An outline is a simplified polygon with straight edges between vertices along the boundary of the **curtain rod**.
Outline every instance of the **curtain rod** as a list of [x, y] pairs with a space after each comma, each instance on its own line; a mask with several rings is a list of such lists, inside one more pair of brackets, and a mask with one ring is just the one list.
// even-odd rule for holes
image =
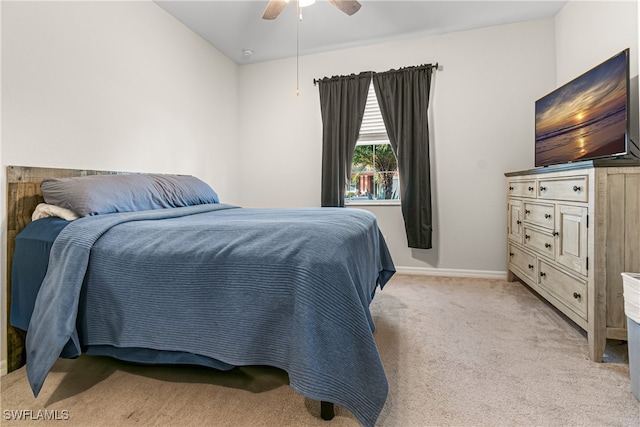
[[[404, 69], [413, 68], [430, 67], [437, 71], [439, 66], [439, 65], [438, 61], [434, 64], [425, 64], [417, 66], [410, 66], [401, 68], [397, 70], [393, 69], [385, 72], [378, 72], [381, 74], [389, 72], [395, 72], [400, 71]], [[377, 72], [370, 71], [366, 72], [363, 72], [357, 75], [356, 74], [352, 74], [348, 76], [334, 76], [329, 79], [336, 77], [349, 77], [351, 76], [356, 77], [360, 75], [361, 74], [371, 73], [372, 75], [376, 73]], [[323, 77], [325, 78], [317, 79], [313, 79], [314, 86], [319, 82], [322, 80], [327, 79], [327, 77]]]

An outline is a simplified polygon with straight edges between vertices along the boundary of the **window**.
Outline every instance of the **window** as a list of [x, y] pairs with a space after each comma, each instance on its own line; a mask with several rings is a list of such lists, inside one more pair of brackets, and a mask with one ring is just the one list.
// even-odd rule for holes
[[345, 202], [390, 201], [399, 201], [399, 182], [397, 160], [390, 144], [373, 85], [371, 83], [369, 90], [359, 137], [355, 148], [351, 171], [350, 181], [346, 183]]

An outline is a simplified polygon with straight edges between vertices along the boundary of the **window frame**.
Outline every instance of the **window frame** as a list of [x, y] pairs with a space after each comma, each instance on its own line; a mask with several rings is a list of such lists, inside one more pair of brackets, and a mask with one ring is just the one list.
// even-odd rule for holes
[[[371, 145], [375, 146], [386, 145], [390, 145], [390, 143], [380, 110], [373, 83], [372, 81], [370, 85], [361, 127], [356, 146]], [[398, 199], [378, 199], [356, 200], [347, 198], [351, 187], [351, 182], [353, 170], [353, 160], [352, 158], [349, 174], [345, 188], [345, 195], [344, 200], [345, 206], [358, 206], [374, 205], [395, 206], [401, 204], [400, 195], [400, 182], [398, 174]], [[380, 173], [376, 168], [374, 173]], [[396, 174], [397, 172], [397, 163], [396, 165]]]

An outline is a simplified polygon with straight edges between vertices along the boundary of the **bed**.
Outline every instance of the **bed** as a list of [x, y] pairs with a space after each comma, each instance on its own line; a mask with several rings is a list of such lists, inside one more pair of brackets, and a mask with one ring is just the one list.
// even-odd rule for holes
[[[291, 387], [305, 397], [322, 402], [324, 418], [331, 418], [333, 402], [348, 408], [365, 427], [374, 425], [384, 405], [389, 387], [373, 336], [374, 328], [369, 307], [377, 289], [382, 289], [396, 270], [374, 216], [363, 210], [338, 208], [250, 209], [220, 203], [213, 189], [194, 177], [9, 167], [9, 227], [21, 216], [23, 225], [8, 231], [12, 266], [10, 324], [18, 329], [11, 332], [10, 344], [20, 340], [20, 330], [26, 330], [26, 366], [31, 387], [36, 397], [57, 357], [76, 357], [83, 352], [143, 363], [197, 364], [223, 370], [246, 365], [268, 365], [287, 371]], [[63, 214], [40, 209], [41, 218], [29, 223], [26, 213], [43, 200], [37, 189], [40, 182], [47, 206], [62, 209]], [[64, 218], [67, 211], [79, 215], [79, 219]]]

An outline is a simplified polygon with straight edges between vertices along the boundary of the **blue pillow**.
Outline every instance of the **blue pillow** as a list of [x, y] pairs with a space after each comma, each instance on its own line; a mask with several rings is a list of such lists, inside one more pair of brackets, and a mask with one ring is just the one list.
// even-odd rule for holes
[[202, 204], [219, 203], [218, 195], [210, 186], [196, 177], [183, 175], [135, 174], [120, 174], [116, 175], [94, 175], [79, 177], [45, 179], [41, 184], [41, 191], [46, 203], [69, 209], [82, 217], [90, 215], [180, 207]]

